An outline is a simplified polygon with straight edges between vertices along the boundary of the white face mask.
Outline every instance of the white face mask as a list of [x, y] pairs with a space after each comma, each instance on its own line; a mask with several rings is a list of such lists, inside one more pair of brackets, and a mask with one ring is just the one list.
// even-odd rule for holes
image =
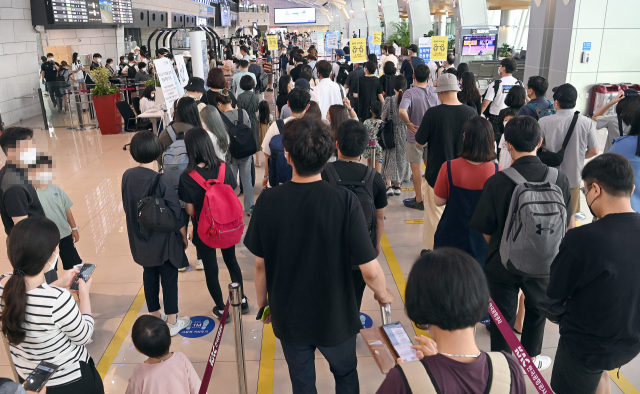
[[36, 163], [37, 157], [37, 152], [36, 148], [30, 148], [23, 152], [20, 152], [19, 159], [21, 164], [26, 165], [32, 165]]
[[51, 271], [52, 270], [56, 267], [59, 256], [59, 253], [56, 253], [54, 256], [53, 262], [48, 262], [49, 267], [47, 271]]
[[47, 59], [49, 60], [47, 61], [53, 62], [54, 60], [54, 58], [52, 57]]
[[152, 97], [150, 98], [154, 98], [155, 96], [155, 94], [153, 93], [149, 95]]
[[49, 184], [52, 182], [53, 178], [53, 173], [51, 172], [40, 172], [36, 173], [35, 179], [38, 183], [45, 184]]
[[506, 127], [506, 126], [508, 122], [509, 121], [505, 121], [504, 123], [503, 121], [503, 126]]
[[128, 64], [128, 59], [125, 59], [124, 62], [124, 64]]
[[98, 60], [97, 58], [97, 63], [100, 64], [102, 60], [100, 57]]

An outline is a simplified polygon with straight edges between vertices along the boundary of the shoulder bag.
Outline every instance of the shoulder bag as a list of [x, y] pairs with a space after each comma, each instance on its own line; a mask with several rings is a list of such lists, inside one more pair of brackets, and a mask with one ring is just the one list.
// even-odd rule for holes
[[540, 159], [542, 163], [548, 166], [553, 167], [558, 167], [563, 161], [565, 151], [570, 139], [572, 135], [578, 119], [580, 112], [575, 110], [574, 116], [571, 123], [568, 131], [563, 142], [561, 149], [557, 152], [552, 152], [547, 149], [542, 147], [538, 150], [537, 155]]

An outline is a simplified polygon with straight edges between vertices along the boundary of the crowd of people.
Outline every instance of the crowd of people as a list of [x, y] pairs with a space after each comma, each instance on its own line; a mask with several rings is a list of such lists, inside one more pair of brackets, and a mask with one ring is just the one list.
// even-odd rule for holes
[[[355, 338], [362, 327], [358, 314], [366, 286], [381, 305], [395, 302], [379, 260], [388, 199], [400, 195], [402, 182], [413, 182], [415, 197], [402, 201], [405, 207], [424, 211], [423, 249], [411, 269], [405, 293], [407, 317], [432, 337], [417, 337], [415, 348], [424, 368], [419, 377], [430, 381], [438, 393], [483, 393], [495, 383], [509, 388], [510, 393], [525, 393], [524, 373], [496, 324], [488, 321], [489, 299], [519, 336], [532, 364], [542, 371], [553, 366], [551, 386], [556, 393], [607, 393], [610, 387], [607, 371], [623, 366], [640, 353], [640, 291], [634, 283], [640, 272], [633, 260], [640, 247], [627, 241], [640, 232], [640, 158], [640, 96], [629, 89], [591, 119], [575, 111], [579, 92], [569, 83], [554, 87], [548, 100], [548, 81], [533, 75], [525, 83], [512, 77], [518, 63], [511, 56], [500, 61], [500, 79], [492, 82], [482, 96], [466, 63], [455, 67], [452, 55], [441, 65], [419, 59], [416, 45], [410, 45], [403, 60], [398, 45], [385, 45], [380, 63], [374, 55], [363, 64], [350, 62], [349, 47], [336, 51], [337, 61], [318, 60], [315, 48], [282, 47], [278, 52], [280, 68], [274, 115], [263, 94], [274, 86], [264, 81], [254, 53], [270, 53], [258, 39], [226, 47], [223, 63], [213, 63], [206, 82], [194, 76], [173, 109], [173, 120], [158, 134], [140, 130], [131, 138], [130, 155], [138, 165], [122, 174], [122, 197], [132, 257], [143, 269], [144, 289], [149, 315], [138, 318], [131, 333], [135, 348], [149, 358], [135, 370], [126, 393], [198, 392], [200, 381], [186, 356], [170, 350], [171, 338], [189, 325], [191, 318], [178, 314], [179, 273], [191, 265], [184, 251], [192, 244], [197, 249], [196, 269], [203, 269], [217, 320], [222, 318], [225, 304], [219, 281], [218, 248], [232, 280], [242, 288], [242, 313], [269, 308], [262, 321], [271, 325], [281, 343], [294, 393], [315, 393], [315, 349], [325, 357], [334, 376], [336, 393], [359, 393]], [[80, 239], [68, 196], [51, 182], [51, 158], [36, 150], [31, 129], [12, 127], [0, 134], [0, 144], [8, 160], [0, 172], [0, 213], [8, 238], [8, 255], [14, 271], [1, 277], [2, 326], [21, 380], [43, 359], [61, 365], [46, 387], [49, 393], [104, 393], [104, 388], [86, 347], [93, 333], [90, 297], [91, 279], [79, 283], [79, 290], [68, 290], [82, 260], [73, 246]], [[245, 215], [250, 217], [242, 243], [255, 258], [254, 277], [257, 298], [253, 306], [243, 292], [243, 275], [235, 255]], [[388, 373], [378, 394], [417, 392], [401, 362]], [[541, 352], [547, 319], [561, 326], [555, 362]], [[165, 222], [150, 226], [140, 208], [149, 196], [163, 202]], [[491, 352], [480, 351], [474, 339], [475, 329], [481, 321], [490, 332]], [[263, 189], [256, 200], [254, 190], [260, 150], [264, 158]], [[166, 159], [178, 151], [186, 158], [176, 174], [168, 170]], [[586, 216], [580, 212], [580, 193], [584, 193], [594, 223], [575, 225]], [[607, 127], [606, 152], [600, 155], [596, 129]], [[603, 116], [612, 104], [617, 104], [615, 117]], [[58, 258], [62, 259], [64, 274], [56, 276]], [[139, 74], [145, 63], [133, 56]], [[126, 74], [134, 69], [130, 54]], [[143, 95], [151, 101], [153, 89]]]

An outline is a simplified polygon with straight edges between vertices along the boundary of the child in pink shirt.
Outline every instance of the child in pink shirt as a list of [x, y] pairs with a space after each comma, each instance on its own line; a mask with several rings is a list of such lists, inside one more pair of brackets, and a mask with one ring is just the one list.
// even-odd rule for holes
[[182, 352], [170, 352], [171, 338], [168, 326], [162, 319], [149, 315], [143, 315], [137, 319], [132, 328], [132, 340], [137, 351], [149, 357], [146, 361], [136, 367], [128, 383], [126, 394], [156, 394], [161, 393], [184, 394], [197, 394], [201, 385], [201, 381], [191, 363]]

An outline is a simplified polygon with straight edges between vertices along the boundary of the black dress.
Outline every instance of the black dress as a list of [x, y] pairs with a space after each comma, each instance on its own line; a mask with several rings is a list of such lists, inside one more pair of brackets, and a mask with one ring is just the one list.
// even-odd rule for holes
[[385, 94], [385, 98], [388, 97], [395, 95], [395, 92], [393, 86], [395, 75], [391, 74], [383, 74], [379, 79], [380, 84], [382, 87]]
[[470, 100], [464, 100], [460, 97], [462, 92], [458, 92], [458, 98], [460, 102], [469, 106], [475, 109], [476, 109], [478, 115], [481, 115], [482, 108], [481, 97], [479, 97], [476, 101]]
[[373, 76], [365, 76], [359, 78], [359, 82], [354, 88], [353, 92], [358, 94], [358, 101], [357, 112], [359, 120], [363, 121], [371, 117], [370, 107], [373, 102], [378, 101], [378, 94], [383, 94], [383, 88], [378, 77]]

